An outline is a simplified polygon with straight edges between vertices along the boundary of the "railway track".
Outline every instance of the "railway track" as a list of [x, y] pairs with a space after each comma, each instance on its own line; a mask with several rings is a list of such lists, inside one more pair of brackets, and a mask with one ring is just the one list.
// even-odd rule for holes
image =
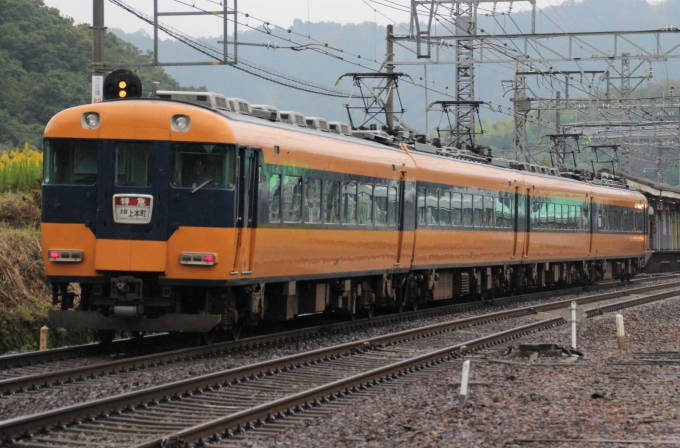
[[451, 332], [458, 329], [489, 324], [492, 328], [503, 319], [518, 318], [565, 307], [573, 300], [582, 304], [611, 301], [616, 297], [640, 295], [589, 309], [589, 316], [680, 295], [680, 284], [650, 286], [620, 293], [606, 293], [465, 318], [344, 344], [180, 381], [164, 385], [10, 420], [0, 423], [0, 434], [5, 441], [23, 447], [38, 447], [68, 445], [105, 445], [151, 447], [180, 445], [200, 440], [208, 445], [218, 446], [236, 431], [263, 424], [277, 425], [278, 421], [303, 409], [313, 408], [340, 399], [363, 388], [380, 387], [391, 380], [437, 366], [471, 352], [537, 331], [560, 325], [564, 321], [559, 317], [535, 321], [470, 339], [468, 331]]
[[[65, 349], [56, 349], [45, 358], [40, 351], [0, 358], [0, 366], [20, 362], [28, 365], [24, 367], [12, 370], [8, 368], [0, 369], [0, 394], [5, 395], [50, 387], [55, 385], [70, 384], [92, 378], [148, 368], [213, 356], [277, 344], [308, 339], [331, 333], [337, 333], [363, 327], [384, 325], [388, 323], [431, 316], [448, 315], [482, 308], [504, 306], [526, 301], [537, 300], [557, 294], [572, 295], [575, 290], [563, 290], [506, 297], [487, 301], [465, 303], [441, 307], [423, 309], [406, 313], [385, 315], [361, 320], [343, 322], [297, 329], [285, 332], [270, 334], [206, 346], [192, 347], [137, 356], [122, 356], [112, 361], [111, 355], [102, 354], [102, 348], [95, 344]], [[601, 297], [613, 298], [632, 292], [642, 292], [659, 287], [654, 285], [644, 287], [610, 292], [597, 295], [599, 301]], [[133, 348], [134, 340], [124, 340], [119, 342], [116, 350]], [[79, 353], [85, 353], [93, 357], [84, 362], [72, 357]], [[165, 342], [164, 334], [149, 338]], [[672, 282], [669, 287], [680, 285], [680, 282]], [[646, 281], [659, 279], [655, 277], [648, 279], [640, 279]], [[32, 362], [30, 355], [37, 356]], [[611, 285], [603, 285], [598, 288], [605, 288]]]
[[[129, 352], [139, 347], [140, 339], [131, 338], [115, 340], [108, 346], [97, 343], [51, 349], [40, 351], [32, 351], [0, 356], [0, 379], [4, 377], [3, 372], [9, 369], [41, 365], [52, 363], [62, 363], [69, 360], [91, 356], [104, 356], [113, 353]], [[530, 299], [534, 297], [540, 297], [547, 294], [571, 294], [582, 289], [580, 288], [574, 288], [563, 290], [540, 292], [518, 296], [514, 296], [514, 300]], [[678, 274], [664, 275], [656, 275], [641, 276], [632, 280], [633, 283], [642, 283], [678, 277]], [[166, 334], [144, 336], [143, 340], [150, 345], [161, 345], [169, 339]], [[604, 289], [622, 284], [617, 280], [598, 283], [587, 288], [591, 290]], [[502, 298], [491, 302], [496, 303], [503, 300], [513, 298]], [[426, 313], [433, 311], [431, 308], [419, 312]], [[416, 313], [406, 313], [401, 316], [414, 315]], [[469, 304], [461, 304], [462, 308]], [[450, 306], [445, 309], [452, 309]]]

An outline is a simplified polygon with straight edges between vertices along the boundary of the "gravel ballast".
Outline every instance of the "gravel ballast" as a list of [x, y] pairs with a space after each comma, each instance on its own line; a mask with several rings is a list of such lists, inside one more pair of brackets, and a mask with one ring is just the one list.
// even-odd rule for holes
[[[327, 416], [307, 421], [269, 439], [247, 442], [245, 446], [288, 447], [418, 446], [422, 447], [459, 446], [463, 447], [544, 446], [556, 447], [641, 446], [650, 441], [676, 441], [680, 445], [680, 389], [678, 365], [616, 365], [620, 363], [640, 362], [639, 352], [680, 352], [680, 298], [675, 298], [621, 311], [625, 319], [627, 351], [617, 350], [614, 313], [588, 319], [578, 326], [579, 347], [585, 358], [572, 365], [554, 365], [554, 360], [542, 357], [535, 363], [515, 358], [512, 364], [501, 364], [490, 361], [502, 358], [498, 347], [472, 356], [471, 380], [490, 384], [469, 386], [467, 405], [461, 409], [459, 401], [460, 362], [451, 362], [451, 370], [433, 375], [428, 381], [406, 382], [402, 386], [363, 400], [354, 400], [352, 407], [338, 410]], [[556, 343], [566, 346], [571, 342], [570, 325], [563, 326], [523, 338], [522, 343]], [[601, 442], [614, 440], [639, 442], [631, 445]], [[569, 439], [581, 439], [577, 445]]]

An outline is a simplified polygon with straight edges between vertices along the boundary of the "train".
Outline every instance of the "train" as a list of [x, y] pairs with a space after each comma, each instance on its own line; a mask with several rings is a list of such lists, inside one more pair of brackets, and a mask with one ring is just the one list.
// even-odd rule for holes
[[270, 321], [287, 321], [306, 314], [371, 315], [377, 309], [404, 310], [439, 301], [492, 296], [520, 290], [589, 283], [608, 278], [629, 279], [644, 268], [648, 235], [648, 203], [643, 195], [611, 182], [522, 163], [414, 141], [394, 141], [381, 130], [351, 129], [345, 124], [289, 113], [208, 92], [170, 92], [153, 89], [150, 97], [126, 93], [127, 79], [113, 84], [113, 99], [60, 111], [48, 122], [44, 134], [41, 234], [45, 271], [52, 288], [51, 326], [97, 330], [101, 340], [110, 340], [116, 332], [182, 332], [204, 334], [230, 330], [236, 337], [242, 327]]

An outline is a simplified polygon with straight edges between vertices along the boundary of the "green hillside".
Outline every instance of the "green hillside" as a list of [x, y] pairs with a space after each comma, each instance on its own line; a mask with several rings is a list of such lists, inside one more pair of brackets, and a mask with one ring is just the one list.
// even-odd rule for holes
[[[57, 9], [46, 7], [41, 0], [0, 0], [0, 107], [0, 150], [23, 146], [24, 141], [39, 147], [45, 125], [54, 114], [66, 108], [91, 102], [91, 80], [90, 65], [92, 57], [92, 32], [87, 25], [74, 26], [72, 20], [61, 17]], [[107, 32], [105, 46], [105, 57], [107, 61], [136, 63], [151, 62], [149, 54], [140, 52], [137, 48]], [[138, 71], [144, 86], [149, 86], [152, 80], [161, 82], [165, 89], [185, 89], [160, 68], [145, 68]]]

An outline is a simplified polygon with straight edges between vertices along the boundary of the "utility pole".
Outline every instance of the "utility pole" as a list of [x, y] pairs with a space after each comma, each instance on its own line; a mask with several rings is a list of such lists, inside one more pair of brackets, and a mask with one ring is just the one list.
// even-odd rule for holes
[[92, 81], [92, 103], [102, 102], [103, 98], [103, 82], [105, 73], [104, 62], [104, 47], [106, 28], [104, 25], [104, 0], [93, 0], [93, 23], [92, 27], [93, 33], [93, 61], [91, 65]]
[[[386, 81], [387, 87], [385, 107], [386, 119], [386, 124], [389, 134], [394, 127], [393, 124], [393, 111], [394, 107], [393, 98], [393, 88], [394, 86], [392, 77], [387, 77]], [[394, 72], [394, 67], [392, 64], [394, 54], [393, 47], [393, 25], [387, 25], [387, 31], [386, 48], [387, 52], [386, 57], [386, 72], [391, 76]]]

